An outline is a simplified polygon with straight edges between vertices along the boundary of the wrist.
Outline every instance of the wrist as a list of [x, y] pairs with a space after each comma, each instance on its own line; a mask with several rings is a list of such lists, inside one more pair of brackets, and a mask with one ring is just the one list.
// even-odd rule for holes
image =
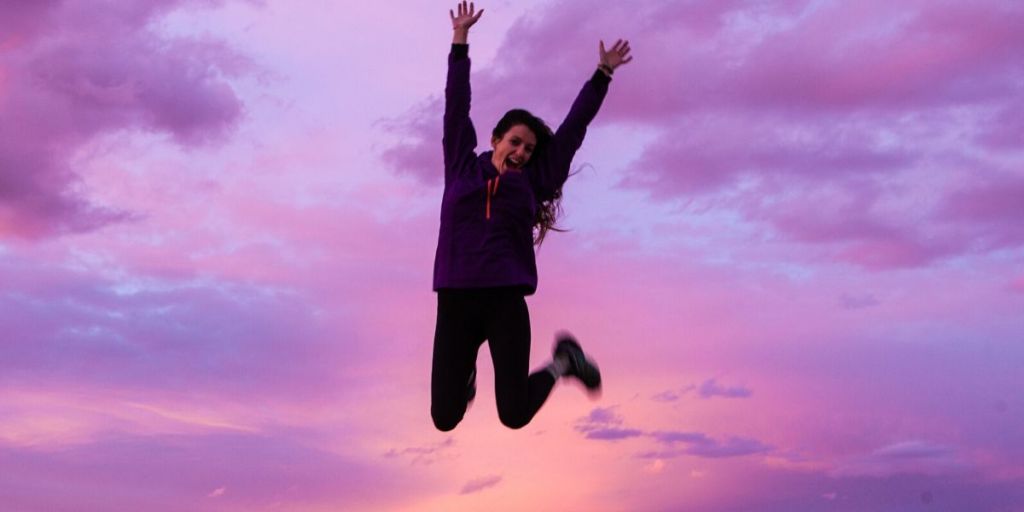
[[468, 38], [468, 29], [462, 28], [455, 28], [453, 31], [453, 44], [467, 44]]
[[614, 69], [610, 66], [606, 64], [602, 63], [598, 64], [598, 69], [604, 73], [606, 75], [610, 77], [614, 74]]

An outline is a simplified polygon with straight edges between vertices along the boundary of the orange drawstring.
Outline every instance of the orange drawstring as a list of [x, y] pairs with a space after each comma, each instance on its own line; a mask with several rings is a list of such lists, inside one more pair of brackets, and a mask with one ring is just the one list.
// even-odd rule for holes
[[[487, 181], [487, 194], [486, 211], [485, 213], [486, 219], [490, 219], [491, 203], [491, 198], [496, 194], [498, 187], [500, 179], [500, 174], [494, 178]], [[493, 181], [493, 187], [491, 186]]]

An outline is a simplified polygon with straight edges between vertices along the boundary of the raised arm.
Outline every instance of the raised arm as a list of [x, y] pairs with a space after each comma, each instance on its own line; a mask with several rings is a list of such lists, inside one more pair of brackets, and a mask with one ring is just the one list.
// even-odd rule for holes
[[564, 120], [555, 132], [550, 144], [537, 164], [540, 181], [539, 186], [543, 201], [563, 185], [567, 179], [572, 159], [582, 144], [589, 124], [595, 117], [607, 92], [611, 77], [616, 69], [632, 60], [628, 41], [619, 40], [610, 50], [606, 50], [602, 40], [599, 44], [599, 67], [585, 84], [577, 96]]
[[475, 6], [464, 1], [458, 5], [458, 16], [450, 9], [450, 14], [454, 33], [452, 46], [448, 59], [448, 70], [445, 94], [445, 109], [443, 123], [443, 145], [446, 184], [454, 178], [460, 169], [464, 168], [475, 156], [474, 150], [477, 144], [475, 129], [469, 117], [471, 94], [469, 75], [470, 69], [470, 61], [468, 57], [468, 31], [480, 17], [484, 11], [475, 12]]

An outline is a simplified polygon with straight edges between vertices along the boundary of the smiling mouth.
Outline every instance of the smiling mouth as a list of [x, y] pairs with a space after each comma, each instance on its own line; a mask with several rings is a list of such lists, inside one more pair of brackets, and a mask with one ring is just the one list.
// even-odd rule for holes
[[505, 160], [506, 167], [513, 168], [519, 169], [523, 163], [518, 161], [511, 158], [509, 158]]

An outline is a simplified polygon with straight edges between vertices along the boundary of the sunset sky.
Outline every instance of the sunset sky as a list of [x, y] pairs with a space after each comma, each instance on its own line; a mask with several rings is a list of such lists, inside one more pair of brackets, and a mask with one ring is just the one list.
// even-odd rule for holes
[[617, 71], [565, 187], [563, 233], [552, 233], [538, 253], [540, 285], [530, 304], [534, 366], [547, 362], [556, 331], [571, 329], [601, 366], [605, 390], [593, 398], [571, 382], [560, 383], [534, 421], [522, 430], [507, 430], [497, 418], [489, 353], [480, 350], [479, 396], [456, 431], [437, 432], [429, 416], [430, 357], [437, 301], [431, 287], [442, 187], [441, 120], [453, 1], [358, 2], [347, 0], [0, 0], [0, 508], [3, 512], [358, 511], [912, 511], [1024, 512], [1024, 32], [1024, 3], [1019, 0], [541, 0], [477, 2], [486, 12], [469, 34], [474, 120], [481, 142], [506, 109], [525, 107], [556, 127], [598, 61], [598, 43], [629, 39], [634, 60]]

